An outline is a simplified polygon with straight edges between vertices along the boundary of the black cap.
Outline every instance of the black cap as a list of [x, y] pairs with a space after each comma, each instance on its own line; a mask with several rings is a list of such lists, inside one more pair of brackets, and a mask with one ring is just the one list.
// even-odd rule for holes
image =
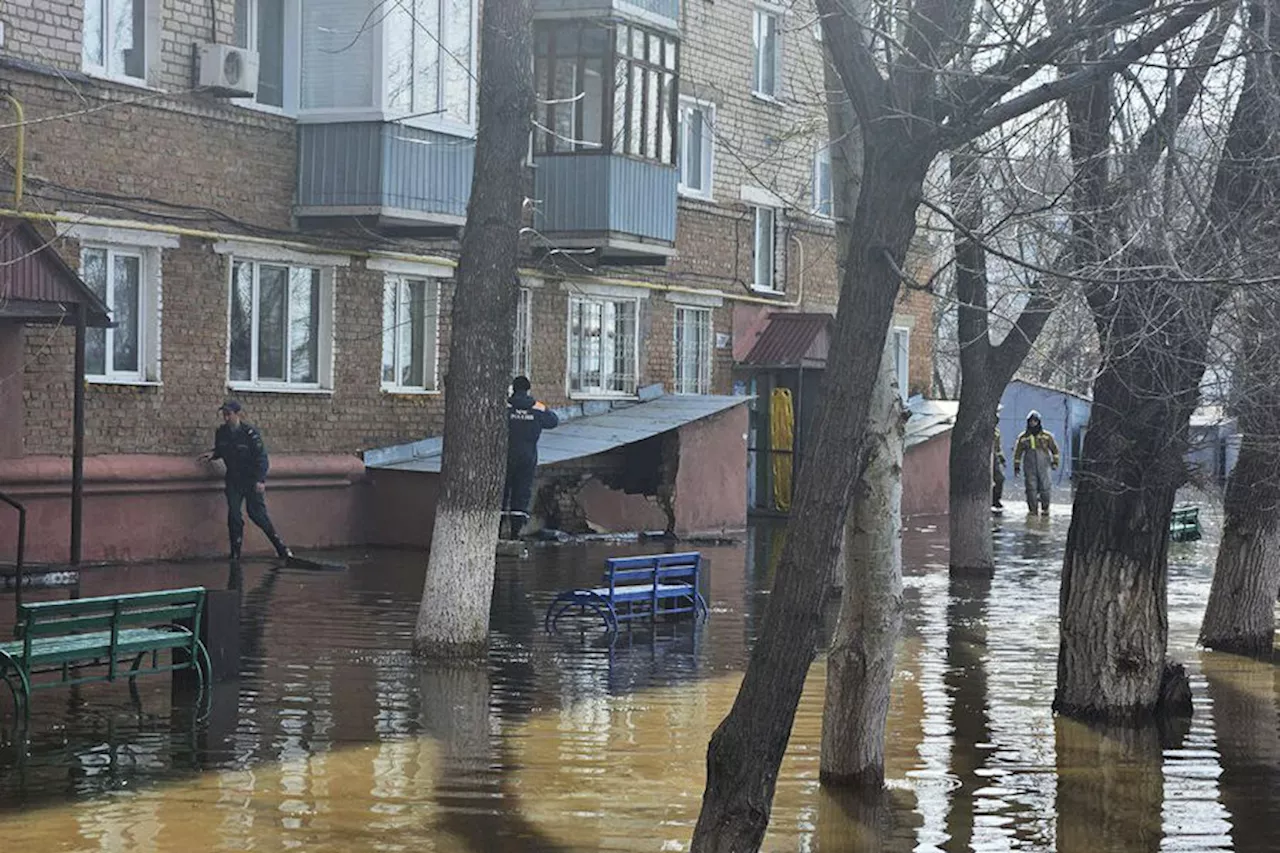
[[231, 399], [224, 402], [219, 408], [219, 412], [239, 413], [242, 407], [239, 402], [233, 399]]
[[531, 389], [531, 384], [528, 378], [524, 376], [516, 376], [510, 385], [515, 393], [526, 393]]

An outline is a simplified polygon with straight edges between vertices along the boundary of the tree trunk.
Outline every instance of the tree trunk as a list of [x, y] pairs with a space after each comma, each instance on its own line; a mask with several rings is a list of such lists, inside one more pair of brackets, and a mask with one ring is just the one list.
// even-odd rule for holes
[[767, 827], [778, 770], [790, 733], [796, 707], [819, 640], [818, 619], [827, 593], [853, 491], [866, 455], [866, 425], [876, 376], [898, 292], [898, 276], [915, 230], [923, 180], [933, 155], [898, 131], [884, 129], [865, 145], [863, 185], [849, 233], [848, 263], [841, 276], [841, 295], [810, 446], [800, 471], [792, 517], [762, 627], [733, 708], [712, 736], [707, 755], [707, 783], [691, 849], [697, 853], [723, 853], [757, 850]]
[[415, 634], [415, 649], [419, 654], [442, 657], [469, 657], [483, 654], [486, 648], [501, 495], [505, 472], [507, 429], [506, 406], [517, 305], [516, 275], [525, 183], [524, 173], [533, 103], [530, 0], [506, 0], [484, 5], [481, 21], [481, 47], [485, 60], [481, 65], [475, 167], [454, 296], [445, 406], [445, 442], [441, 482], [425, 584]]
[[997, 346], [990, 340], [986, 251], [978, 236], [984, 231], [984, 198], [981, 162], [971, 147], [951, 155], [952, 204], [958, 226], [955, 238], [955, 288], [957, 303], [957, 338], [961, 379], [959, 408], [951, 436], [949, 459], [949, 507], [950, 565], [952, 572], [994, 573], [994, 561], [991, 534], [992, 471], [996, 410], [1004, 389], [1023, 362], [1047, 321], [1053, 303], [1041, 288], [1036, 290], [1002, 342]]
[[[960, 406], [952, 432], [949, 456], [949, 502], [950, 568], [953, 573], [974, 573], [990, 576], [995, 571], [991, 530], [992, 459], [999, 395], [989, 390], [978, 376], [968, 373], [962, 380]], [[961, 359], [962, 366], [966, 359], [962, 350]]]
[[1239, 387], [1238, 420], [1242, 435], [1239, 457], [1228, 481], [1224, 505], [1224, 525], [1210, 594], [1202, 626], [1201, 643], [1216, 650], [1256, 656], [1271, 655], [1274, 646], [1276, 597], [1280, 587], [1280, 436], [1276, 432], [1280, 417], [1280, 390], [1277, 386], [1276, 371], [1280, 369], [1280, 331], [1277, 327], [1277, 296], [1268, 290], [1245, 293], [1239, 302], [1240, 352], [1235, 376]]
[[[1094, 400], [1066, 548], [1060, 598], [1060, 646], [1055, 711], [1086, 719], [1133, 719], [1155, 715], [1161, 694], [1167, 638], [1167, 531], [1176, 492], [1184, 481], [1189, 418], [1196, 405], [1217, 296], [1169, 281], [1128, 281], [1094, 296], [1096, 321], [1103, 339], [1104, 363], [1096, 382]], [[1132, 267], [1148, 275], [1160, 265], [1135, 257]]]
[[844, 588], [839, 619], [829, 654], [821, 744], [820, 775], [821, 783], [877, 791], [883, 786], [885, 734], [896, 643], [901, 629], [903, 605], [901, 545], [901, 471], [903, 456], [903, 410], [891, 353], [887, 349], [882, 359], [868, 431], [869, 457], [845, 531]]

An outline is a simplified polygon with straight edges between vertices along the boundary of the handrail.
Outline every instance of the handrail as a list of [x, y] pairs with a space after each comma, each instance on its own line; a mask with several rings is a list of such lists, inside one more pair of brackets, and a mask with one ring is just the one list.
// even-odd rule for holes
[[15, 589], [15, 613], [20, 614], [22, 601], [23, 576], [25, 548], [26, 509], [24, 505], [0, 491], [0, 501], [7, 504], [17, 510], [19, 514], [17, 550], [14, 579]]

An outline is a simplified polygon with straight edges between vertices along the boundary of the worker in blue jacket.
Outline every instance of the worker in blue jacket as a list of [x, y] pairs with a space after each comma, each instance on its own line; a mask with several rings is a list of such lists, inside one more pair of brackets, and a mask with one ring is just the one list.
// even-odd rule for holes
[[241, 404], [235, 400], [227, 400], [219, 409], [224, 421], [215, 434], [214, 449], [201, 455], [203, 461], [222, 459], [225, 465], [225, 494], [228, 510], [227, 520], [230, 543], [230, 559], [239, 560], [243, 543], [244, 523], [241, 506], [247, 505], [248, 517], [266, 534], [280, 559], [288, 559], [292, 554], [275, 529], [269, 517], [265, 502], [266, 479], [269, 468], [269, 458], [261, 434], [257, 428], [243, 420]]
[[531, 384], [527, 377], [517, 376], [511, 383], [512, 393], [508, 402], [508, 423], [509, 431], [506, 476], [502, 508], [505, 516], [509, 521], [510, 539], [517, 539], [527, 519], [538, 456], [537, 447], [542, 430], [555, 428], [559, 422], [557, 415], [542, 403], [535, 400], [530, 394]]

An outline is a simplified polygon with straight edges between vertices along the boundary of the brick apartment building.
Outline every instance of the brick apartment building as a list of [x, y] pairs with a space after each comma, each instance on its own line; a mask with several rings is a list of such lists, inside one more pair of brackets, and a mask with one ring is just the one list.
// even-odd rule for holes
[[[0, 111], [0, 222], [31, 222], [113, 312], [114, 327], [86, 332], [86, 559], [218, 553], [225, 537], [215, 472], [192, 459], [209, 446], [219, 401], [234, 394], [263, 428], [273, 457], [273, 511], [301, 545], [345, 544], [360, 539], [359, 452], [441, 432], [454, 265], [471, 182], [478, 66], [478, 0], [9, 0], [1, 6], [0, 85], [25, 113], [24, 155], [19, 159], [15, 113]], [[551, 403], [634, 396], [640, 387], [660, 382], [670, 393], [731, 393], [736, 364], [776, 312], [833, 312], [836, 296], [829, 158], [825, 157], [821, 43], [812, 4], [734, 0], [535, 0], [535, 66], [540, 98], [532, 142], [531, 231], [514, 352], [536, 395]], [[36, 503], [30, 523], [36, 559], [64, 560], [75, 337], [70, 329], [0, 321], [0, 487]], [[929, 298], [912, 291], [894, 322], [904, 386], [926, 392], [931, 378], [932, 327]], [[12, 192], [20, 174], [25, 192], [15, 211]]]

